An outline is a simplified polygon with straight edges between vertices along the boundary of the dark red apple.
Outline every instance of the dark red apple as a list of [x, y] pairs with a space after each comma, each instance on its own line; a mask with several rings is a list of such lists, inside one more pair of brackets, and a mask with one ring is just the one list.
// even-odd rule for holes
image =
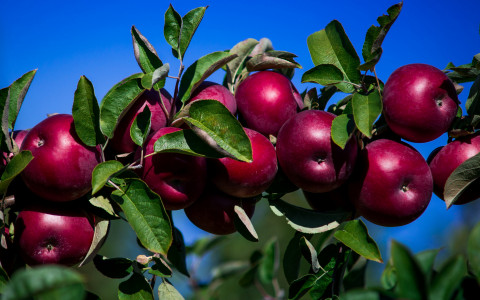
[[237, 110], [237, 104], [234, 96], [227, 88], [222, 85], [213, 82], [207, 81], [203, 81], [200, 85], [194, 92], [189, 100], [188, 100], [187, 104], [195, 101], [208, 99], [211, 100], [216, 100], [220, 102], [234, 115], [236, 114]]
[[[143, 111], [146, 105], [150, 109], [151, 115], [151, 132], [154, 132], [167, 125], [168, 120], [167, 116], [171, 112], [172, 98], [170, 94], [164, 89], [160, 89], [160, 92], [153, 89], [151, 90], [147, 90], [137, 99], [133, 105], [121, 119], [117, 125], [114, 132], [114, 137], [109, 142], [109, 146], [118, 154], [134, 152], [138, 147], [131, 138], [130, 133], [130, 129], [136, 116]], [[165, 112], [166, 109], [167, 114]]]
[[331, 191], [339, 187], [346, 181], [353, 171], [358, 151], [355, 137], [353, 137], [349, 140], [344, 149], [342, 149], [331, 140], [331, 125], [336, 115], [323, 111], [317, 110], [310, 110], [306, 111], [302, 111], [285, 123], [279, 132], [277, 139], [276, 148], [279, 164], [290, 181], [305, 191], [315, 193], [323, 193]]
[[312, 209], [318, 211], [322, 212], [335, 211], [353, 211], [353, 205], [350, 200], [348, 193], [348, 189], [346, 183], [338, 188], [329, 192], [323, 193], [313, 193], [302, 190], [304, 196], [307, 202]]
[[271, 135], [276, 136], [281, 126], [289, 119], [297, 113], [298, 106], [297, 102], [298, 98], [295, 94], [293, 86], [289, 79], [282, 74], [271, 71], [260, 71], [249, 76], [239, 84], [235, 93], [238, 109], [246, 123], [246, 127], [259, 132], [266, 136]]
[[242, 162], [228, 157], [217, 159], [212, 159], [208, 160], [208, 164], [210, 179], [220, 190], [230, 195], [241, 198], [246, 198], [253, 197], [260, 194], [266, 190], [274, 180], [277, 170], [277, 159], [275, 149], [269, 140], [261, 134], [245, 127], [245, 131], [251, 142], [252, 148], [252, 162]]
[[[140, 175], [150, 188], [160, 196], [164, 205], [167, 210], [177, 210], [182, 209], [192, 204], [200, 195], [203, 191], [206, 183], [207, 175], [207, 166], [205, 158], [175, 153], [160, 153], [145, 158], [143, 162], [143, 168], [139, 170]], [[171, 127], [164, 127], [151, 134], [147, 139], [144, 149], [144, 156], [154, 152], [154, 144], [160, 137], [166, 134], [181, 130], [182, 129]], [[140, 148], [135, 154], [135, 159], [140, 158]]]
[[383, 226], [400, 226], [410, 223], [419, 217], [426, 209], [431, 199], [433, 188], [433, 178], [427, 163], [420, 153], [407, 144], [385, 139], [379, 139], [367, 145], [360, 153], [355, 170], [349, 181], [349, 194], [358, 214], [373, 223]]
[[[462, 163], [466, 160], [474, 156], [480, 152], [480, 134], [477, 134], [461, 137], [451, 142], [439, 149], [435, 149], [430, 157], [430, 161], [429, 165], [432, 173], [434, 184], [434, 192], [440, 199], [444, 200], [444, 189], [446, 181], [453, 171]], [[464, 204], [480, 198], [480, 180], [477, 180], [468, 187], [454, 204]]]
[[[15, 225], [15, 244], [24, 260], [28, 265], [53, 264], [59, 264], [68, 266], [72, 266], [81, 262], [87, 254], [93, 240], [94, 232], [93, 218], [84, 211], [78, 207], [55, 204], [37, 203], [23, 208], [18, 215]], [[39, 203], [43, 199], [38, 199]]]
[[89, 147], [82, 143], [75, 131], [73, 117], [67, 114], [57, 114], [47, 118], [32, 128], [24, 139], [21, 150], [27, 150], [31, 151], [34, 158], [23, 171], [21, 174], [23, 180], [26, 185], [32, 192], [41, 197], [48, 200], [62, 202], [77, 199], [86, 194], [91, 190], [91, 185], [92, 171], [101, 159], [100, 151], [94, 147]]
[[450, 79], [440, 70], [432, 66], [425, 64], [409, 64], [396, 69], [389, 77], [384, 87], [383, 96], [383, 109], [386, 121], [389, 127], [397, 134], [408, 141], [417, 142], [426, 142], [431, 141], [439, 137], [449, 129], [456, 115], [459, 102], [455, 88]]
[[242, 207], [250, 219], [253, 215], [255, 208], [256, 201], [252, 199], [247, 199], [237, 198], [226, 194], [217, 189], [213, 186], [208, 186], [198, 200], [184, 210], [187, 217], [197, 227], [207, 232], [218, 235], [225, 235], [233, 233], [237, 231], [234, 224], [235, 213], [234, 209], [235, 205]]

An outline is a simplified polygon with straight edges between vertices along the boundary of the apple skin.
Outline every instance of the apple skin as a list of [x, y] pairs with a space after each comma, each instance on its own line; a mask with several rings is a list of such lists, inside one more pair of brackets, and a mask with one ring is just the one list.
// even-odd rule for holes
[[136, 116], [144, 110], [145, 106], [149, 107], [151, 114], [151, 132], [154, 132], [167, 125], [168, 120], [161, 103], [163, 102], [167, 111], [170, 113], [172, 102], [172, 97], [168, 92], [168, 91], [162, 88], [160, 92], [153, 89], [151, 90], [147, 90], [137, 99], [133, 105], [120, 120], [115, 129], [113, 138], [109, 142], [110, 147], [118, 154], [134, 152], [138, 147], [131, 138], [130, 133], [130, 129]]
[[285, 174], [290, 180], [294, 184], [305, 191], [315, 193], [323, 193], [331, 191], [342, 185], [349, 177], [353, 171], [357, 156], [358, 150], [355, 136], [350, 139], [343, 150], [331, 140], [331, 125], [335, 115], [324, 111], [316, 110], [308, 110], [299, 113], [284, 124], [279, 132], [276, 145], [277, 157], [280, 165]]
[[246, 126], [267, 136], [271, 135], [276, 136], [279, 130], [283, 124], [297, 113], [298, 106], [297, 102], [298, 100], [294, 93], [293, 85], [288, 78], [281, 74], [271, 71], [260, 71], [249, 76], [239, 84], [235, 93], [238, 109], [241, 114]]
[[278, 170], [276, 153], [275, 148], [267, 138], [261, 134], [248, 128], [243, 128], [251, 142], [252, 148], [252, 162], [242, 162], [228, 157], [217, 159], [208, 159], [209, 178], [221, 191], [235, 197], [242, 198], [248, 198], [256, 196], [265, 191], [272, 183]]
[[[142, 179], [147, 183], [149, 187], [161, 197], [165, 209], [170, 210], [179, 210], [187, 207], [197, 200], [205, 188], [207, 176], [207, 165], [206, 158], [176, 153], [160, 153], [153, 156], [146, 157], [143, 162], [143, 167], [138, 172]], [[154, 152], [154, 144], [160, 137], [166, 134], [182, 130], [182, 129], [171, 127], [164, 127], [151, 134], [147, 139], [144, 148], [144, 156]], [[141, 155], [141, 149], [137, 149], [135, 156], [135, 160], [139, 159]]]
[[58, 114], [46, 118], [31, 129], [25, 138], [22, 145], [21, 150], [30, 150], [34, 158], [22, 172], [21, 176], [26, 186], [35, 194], [47, 200], [61, 202], [75, 200], [88, 193], [91, 189], [92, 172], [95, 167], [101, 160], [101, 154], [97, 147], [89, 147], [83, 144], [76, 134], [74, 126], [73, 117], [67, 114]]
[[203, 99], [217, 100], [221, 103], [234, 115], [236, 114], [237, 110], [237, 104], [234, 96], [227, 88], [222, 85], [213, 82], [207, 81], [203, 81], [198, 88], [194, 90], [194, 92], [189, 100], [188, 100], [187, 104]]
[[28, 265], [32, 266], [44, 264], [58, 264], [68, 266], [72, 266], [81, 262], [87, 254], [94, 237], [93, 217], [83, 210], [75, 206], [56, 205], [41, 203], [42, 199], [36, 203], [25, 207], [19, 213], [15, 223], [15, 244], [24, 260]]
[[[433, 151], [429, 158], [429, 165], [432, 173], [434, 184], [434, 192], [440, 199], [444, 200], [444, 189], [446, 181], [453, 171], [462, 163], [466, 160], [474, 156], [480, 152], [480, 134], [477, 134], [460, 137], [444, 146]], [[466, 204], [480, 198], [480, 180], [476, 180], [464, 191], [454, 204]]]
[[389, 77], [384, 87], [383, 96], [383, 110], [387, 124], [394, 132], [406, 140], [413, 142], [429, 142], [439, 137], [449, 129], [453, 121], [456, 116], [459, 102], [455, 88], [450, 79], [440, 70], [432, 66], [425, 64], [409, 64], [396, 69]]
[[419, 152], [409, 145], [386, 139], [379, 139], [369, 144], [360, 152], [355, 170], [349, 181], [349, 194], [358, 214], [375, 224], [389, 227], [406, 225], [419, 217], [426, 209], [430, 201], [433, 191], [433, 178], [428, 164]]
[[212, 234], [219, 235], [225, 235], [233, 233], [237, 231], [234, 224], [235, 213], [234, 209], [235, 205], [242, 207], [245, 211], [248, 217], [252, 218], [255, 208], [256, 201], [252, 199], [247, 199], [237, 198], [224, 193], [219, 190], [212, 185], [208, 185], [208, 186], [198, 200], [184, 210], [187, 217], [194, 225], [203, 230]]

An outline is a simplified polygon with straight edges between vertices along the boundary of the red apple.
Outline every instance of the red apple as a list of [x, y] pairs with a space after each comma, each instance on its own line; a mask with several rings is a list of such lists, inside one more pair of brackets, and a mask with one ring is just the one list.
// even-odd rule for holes
[[[480, 134], [475, 134], [458, 138], [439, 149], [435, 149], [430, 157], [430, 161], [429, 165], [432, 173], [434, 184], [434, 192], [440, 199], [444, 200], [444, 189], [446, 181], [453, 171], [462, 163], [466, 160], [474, 156], [480, 152]], [[464, 204], [480, 198], [480, 182], [478, 179], [468, 187], [454, 204]]]
[[323, 193], [331, 191], [337, 188], [345, 182], [353, 171], [358, 151], [355, 137], [351, 138], [343, 150], [331, 140], [331, 125], [335, 115], [324, 111], [316, 110], [309, 110], [307, 111], [302, 111], [285, 123], [279, 132], [277, 139], [276, 148], [279, 164], [290, 181], [305, 191], [315, 193]]
[[243, 162], [227, 157], [219, 159], [212, 159], [208, 160], [208, 166], [210, 173], [210, 180], [222, 191], [230, 195], [241, 198], [246, 198], [253, 197], [260, 194], [266, 190], [274, 180], [278, 168], [275, 149], [269, 140], [261, 134], [245, 127], [245, 131], [251, 142], [252, 148], [252, 162]]
[[[172, 103], [172, 96], [164, 89], [160, 89], [160, 92], [153, 89], [151, 90], [147, 90], [137, 99], [133, 105], [120, 120], [115, 129], [113, 138], [108, 143], [117, 154], [134, 152], [138, 147], [131, 138], [130, 133], [130, 129], [136, 116], [143, 111], [146, 105], [150, 109], [151, 115], [151, 132], [154, 132], [167, 125], [168, 120], [167, 116], [170, 112]], [[165, 112], [166, 109], [167, 114]]]
[[383, 96], [383, 109], [386, 121], [389, 127], [396, 133], [406, 140], [414, 142], [426, 142], [431, 141], [439, 137], [449, 129], [456, 115], [459, 102], [455, 88], [450, 79], [440, 70], [432, 66], [425, 64], [409, 64], [396, 69], [389, 77], [384, 87]]
[[[206, 161], [205, 158], [175, 153], [161, 153], [145, 158], [143, 162], [143, 168], [139, 171], [142, 178], [149, 186], [149, 187], [161, 197], [164, 207], [168, 210], [177, 210], [182, 209], [192, 204], [200, 195], [203, 191], [206, 183], [207, 173]], [[166, 134], [181, 130], [182, 129], [171, 127], [164, 127], [153, 133], [147, 139], [144, 149], [144, 156], [154, 152], [154, 144], [160, 137]], [[136, 159], [140, 158], [141, 152], [139, 148], [135, 154]]]
[[28, 265], [50, 264], [59, 264], [68, 266], [72, 266], [81, 262], [87, 254], [93, 240], [94, 232], [93, 218], [80, 208], [73, 206], [47, 204], [43, 203], [39, 204], [42, 199], [35, 204], [27, 206], [21, 210], [15, 223], [15, 243], [18, 248], [20, 253], [24, 260]]
[[282, 74], [271, 71], [260, 71], [249, 76], [239, 84], [235, 93], [238, 109], [246, 123], [246, 127], [250, 128], [267, 136], [272, 135], [276, 136], [281, 126], [289, 119], [297, 113], [298, 105], [293, 86], [289, 79]]
[[350, 200], [348, 193], [348, 189], [346, 183], [338, 188], [329, 192], [323, 193], [313, 193], [302, 190], [304, 196], [307, 202], [312, 209], [318, 211], [322, 212], [335, 211], [353, 211], [353, 205]]
[[74, 200], [88, 193], [91, 189], [91, 184], [92, 172], [95, 167], [100, 161], [100, 152], [94, 147], [89, 147], [82, 143], [75, 131], [73, 117], [67, 114], [58, 114], [49, 117], [32, 128], [24, 139], [21, 150], [27, 150], [31, 151], [34, 158], [21, 173], [23, 181], [30, 190], [37, 195], [48, 200], [61, 202]]
[[349, 181], [349, 195], [358, 213], [368, 220], [378, 225], [385, 226], [399, 226], [407, 224], [418, 218], [426, 209], [432, 196], [433, 184], [432, 175], [427, 163], [420, 153], [407, 144], [385, 139], [379, 139], [367, 145], [360, 153], [354, 173]]
[[203, 81], [200, 85], [194, 92], [191, 96], [187, 103], [191, 103], [195, 101], [208, 99], [212, 100], [216, 100], [220, 102], [234, 115], [236, 114], [237, 110], [237, 104], [234, 96], [227, 88], [222, 85], [213, 82], [207, 81]]
[[250, 219], [253, 215], [256, 201], [252, 199], [244, 199], [231, 196], [224, 193], [212, 186], [209, 186], [200, 197], [198, 200], [184, 210], [187, 217], [197, 227], [207, 232], [218, 235], [225, 235], [233, 233], [237, 231], [234, 224], [235, 213], [234, 209], [235, 205], [242, 207]]

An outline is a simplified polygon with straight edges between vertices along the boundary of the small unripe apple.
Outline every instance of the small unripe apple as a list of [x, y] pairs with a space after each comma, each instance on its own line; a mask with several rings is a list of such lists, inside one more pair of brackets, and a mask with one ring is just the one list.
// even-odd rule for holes
[[[141, 178], [147, 183], [149, 187], [161, 197], [164, 207], [168, 210], [177, 210], [182, 209], [190, 205], [197, 200], [200, 195], [203, 191], [206, 184], [207, 174], [207, 166], [205, 158], [176, 153], [161, 153], [146, 157], [143, 161], [143, 168], [139, 170]], [[151, 134], [147, 139], [144, 148], [144, 156], [154, 152], [154, 144], [160, 137], [166, 134], [182, 130], [182, 129], [171, 127], [164, 127]], [[140, 158], [141, 152], [140, 147], [135, 154], [135, 159]]]
[[[475, 134], [458, 138], [439, 149], [440, 148], [435, 149], [429, 159], [430, 160], [429, 165], [432, 173], [434, 184], [434, 192], [440, 199], [444, 200], [444, 188], [447, 180], [454, 170], [461, 164], [468, 159], [480, 153], [480, 134]], [[480, 180], [474, 181], [476, 182], [471, 183], [454, 204], [465, 204], [480, 198]]]
[[246, 123], [246, 127], [259, 132], [266, 136], [272, 135], [276, 136], [281, 126], [289, 119], [297, 113], [298, 105], [298, 96], [295, 96], [295, 91], [291, 82], [285, 75], [271, 71], [260, 71], [249, 76], [239, 84], [235, 93], [238, 109]]
[[385, 139], [379, 139], [367, 145], [360, 153], [355, 170], [349, 181], [349, 194], [358, 214], [373, 223], [383, 226], [400, 226], [410, 223], [419, 217], [426, 209], [431, 199], [433, 188], [433, 178], [427, 163], [420, 153], [407, 144]]
[[279, 163], [283, 171], [290, 181], [305, 191], [315, 193], [323, 193], [331, 191], [339, 187], [346, 181], [353, 171], [358, 151], [357, 148], [356, 140], [353, 136], [348, 142], [343, 150], [331, 140], [331, 126], [335, 115], [324, 111], [316, 110], [308, 110], [299, 113], [284, 124], [278, 134], [276, 146], [277, 155]]
[[43, 264], [59, 264], [68, 266], [72, 266], [81, 262], [87, 254], [94, 237], [94, 224], [92, 216], [80, 208], [63, 204], [52, 204], [40, 203], [42, 199], [38, 199], [37, 203], [23, 208], [18, 215], [15, 224], [15, 245], [17, 246], [22, 257], [27, 264], [32, 266]]
[[455, 88], [451, 80], [440, 70], [432, 66], [425, 64], [409, 64], [396, 69], [389, 77], [384, 87], [383, 96], [383, 109], [386, 121], [389, 127], [397, 134], [408, 141], [417, 142], [426, 142], [431, 141], [439, 137], [449, 129], [457, 113], [458, 105], [459, 102]]
[[274, 180], [278, 168], [275, 148], [267, 138], [261, 134], [251, 129], [245, 128], [245, 132], [250, 140], [252, 148], [252, 162], [242, 162], [228, 157], [217, 159], [212, 159], [208, 160], [208, 164], [210, 179], [220, 190], [230, 195], [241, 198], [247, 198], [257, 196], [266, 190]]
[[30, 150], [34, 158], [23, 171], [21, 174], [23, 180], [26, 185], [32, 192], [41, 197], [48, 200], [61, 202], [75, 200], [87, 194], [91, 189], [91, 184], [92, 172], [96, 165], [100, 163], [101, 157], [100, 151], [95, 147], [89, 147], [82, 143], [75, 131], [73, 117], [67, 114], [58, 114], [46, 118], [31, 129], [25, 138], [22, 145], [21, 150]]
[[207, 81], [203, 81], [200, 85], [194, 92], [191, 97], [186, 104], [203, 99], [216, 100], [223, 104], [234, 116], [237, 111], [237, 104], [234, 96], [227, 88], [222, 85], [213, 82]]
[[236, 205], [242, 207], [250, 219], [253, 215], [256, 202], [252, 199], [247, 199], [237, 198], [224, 193], [212, 186], [208, 186], [198, 200], [184, 210], [187, 217], [197, 227], [207, 232], [218, 235], [225, 235], [233, 233], [237, 231], [234, 224], [235, 213], [234, 208]]
[[109, 144], [114, 151], [118, 154], [134, 152], [138, 147], [131, 138], [130, 133], [130, 129], [136, 116], [144, 110], [147, 105], [151, 113], [151, 132], [154, 132], [161, 128], [166, 126], [168, 120], [167, 115], [171, 113], [172, 98], [168, 91], [162, 88], [160, 91], [153, 90], [147, 90], [137, 99], [133, 105], [120, 120], [115, 129], [113, 138], [109, 142]]

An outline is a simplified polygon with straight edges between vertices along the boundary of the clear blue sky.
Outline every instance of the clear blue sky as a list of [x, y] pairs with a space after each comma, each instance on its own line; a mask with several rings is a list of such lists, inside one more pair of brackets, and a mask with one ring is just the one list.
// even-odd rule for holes
[[[130, 31], [131, 26], [135, 25], [152, 43], [163, 61], [170, 63], [172, 74], [177, 74], [178, 66], [163, 36], [164, 14], [170, 2], [163, 1], [23, 1], [4, 0], [0, 2], [1, 17], [0, 22], [0, 87], [5, 87], [27, 71], [38, 68], [36, 76], [27, 95], [17, 123], [18, 129], [32, 127], [50, 113], [70, 113], [75, 89], [81, 75], [87, 76], [93, 83], [99, 102], [110, 87], [125, 77], [140, 71], [133, 56]], [[242, 1], [173, 1], [173, 6], [182, 15], [195, 7], [209, 5], [204, 18], [187, 52], [185, 61], [187, 66], [197, 58], [214, 51], [229, 49], [238, 42], [250, 37], [258, 39], [267, 37], [271, 39], [275, 48], [295, 53], [303, 69], [297, 71], [293, 81], [300, 91], [314, 84], [300, 84], [301, 73], [313, 67], [306, 43], [307, 35], [322, 29], [334, 18], [342, 23], [356, 50], [360, 55], [366, 31], [387, 8], [399, 1]], [[384, 53], [377, 69], [378, 76], [385, 81], [393, 70], [405, 64], [418, 62], [430, 64], [442, 69], [451, 61], [457, 65], [469, 63], [474, 55], [480, 52], [478, 1], [472, 0], [442, 1], [417, 1], [407, 0], [400, 15], [383, 44]], [[387, 240], [394, 238], [406, 243], [415, 251], [440, 246], [438, 234], [447, 234], [449, 224], [456, 223], [468, 206], [452, 208], [447, 212], [443, 203], [435, 196], [425, 214], [411, 225], [381, 232], [377, 226], [371, 226], [374, 236], [380, 239], [382, 247], [387, 245]], [[425, 157], [438, 145], [446, 142], [446, 137], [417, 147]], [[223, 75], [220, 70], [210, 79], [220, 83]], [[462, 104], [466, 101], [469, 85], [460, 97]], [[173, 93], [173, 81], [168, 81], [166, 87]], [[186, 233], [187, 240], [194, 238]]]

